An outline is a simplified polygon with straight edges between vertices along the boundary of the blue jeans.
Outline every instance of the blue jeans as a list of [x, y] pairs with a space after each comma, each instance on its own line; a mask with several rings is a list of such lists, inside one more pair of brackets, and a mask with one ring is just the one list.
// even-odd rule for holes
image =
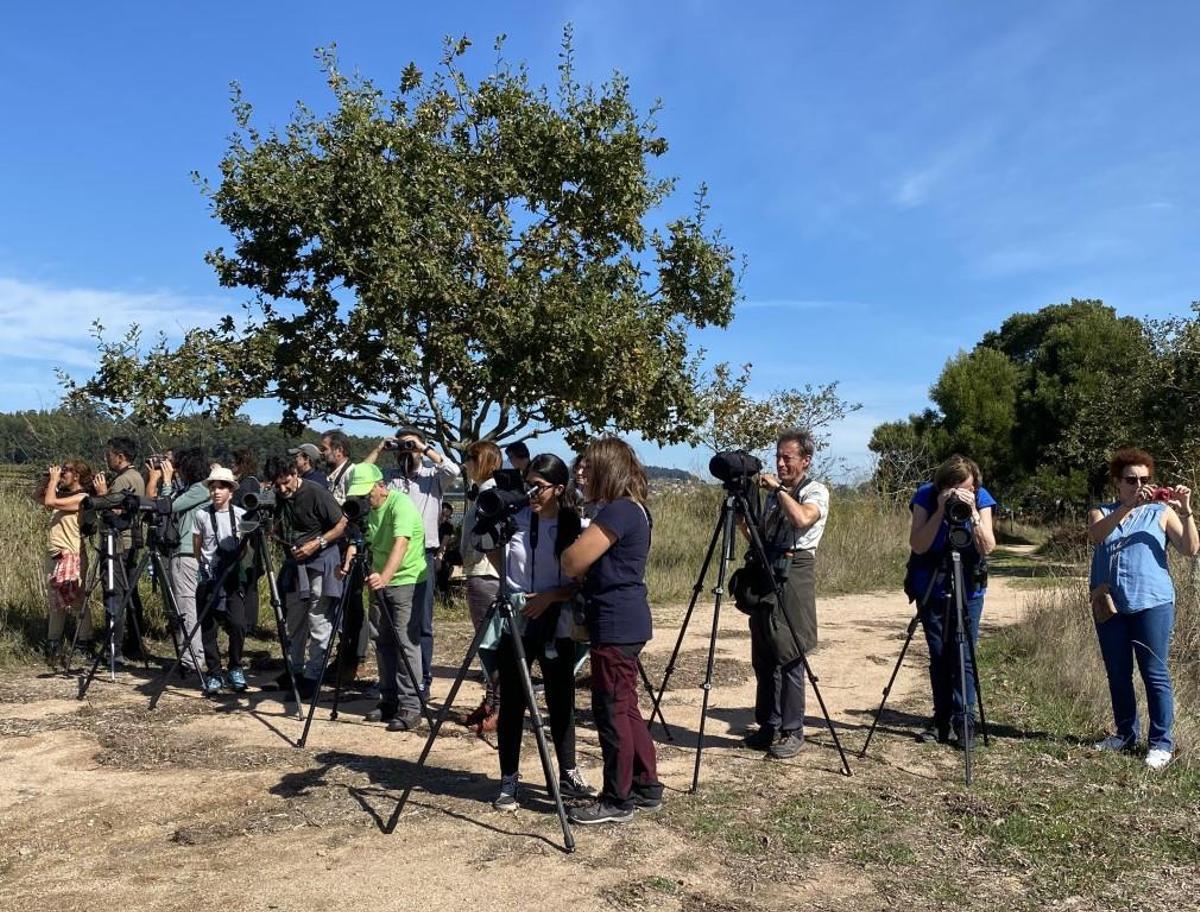
[[1096, 627], [1100, 647], [1108, 680], [1117, 734], [1131, 745], [1138, 741], [1140, 730], [1133, 680], [1133, 661], [1135, 656], [1146, 689], [1149, 721], [1148, 745], [1150, 749], [1173, 751], [1173, 689], [1167, 665], [1168, 649], [1174, 623], [1174, 603], [1170, 602], [1134, 613], [1119, 613]]
[[420, 625], [420, 651], [422, 663], [422, 688], [427, 694], [432, 681], [433, 653], [433, 621], [434, 599], [436, 583], [435, 559], [437, 548], [426, 549], [426, 578], [415, 585], [412, 608], [413, 614], [418, 617]]
[[[930, 660], [929, 671], [934, 707], [934, 724], [941, 730], [962, 724], [963, 718], [969, 716], [973, 721], [976, 696], [974, 669], [970, 648], [965, 646], [966, 706], [963, 705], [960, 664], [956, 638], [956, 610], [948, 597], [931, 597], [919, 613], [925, 634]], [[977, 642], [985, 594], [981, 593], [963, 603], [971, 645]]]

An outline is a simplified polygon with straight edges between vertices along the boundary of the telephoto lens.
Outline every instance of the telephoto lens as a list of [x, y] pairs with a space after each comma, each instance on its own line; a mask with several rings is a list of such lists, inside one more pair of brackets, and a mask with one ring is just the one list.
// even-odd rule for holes
[[964, 524], [971, 519], [974, 511], [972, 505], [964, 501], [953, 498], [947, 501], [946, 506], [946, 515], [950, 522], [956, 524]]

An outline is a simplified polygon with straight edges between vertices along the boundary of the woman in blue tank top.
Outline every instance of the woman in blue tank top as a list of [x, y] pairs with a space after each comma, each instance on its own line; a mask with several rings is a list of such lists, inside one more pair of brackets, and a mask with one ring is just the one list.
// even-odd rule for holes
[[1168, 539], [1185, 557], [1200, 554], [1200, 537], [1192, 514], [1191, 491], [1183, 485], [1162, 489], [1152, 485], [1154, 461], [1150, 454], [1140, 449], [1121, 449], [1110, 461], [1110, 474], [1119, 498], [1089, 511], [1088, 539], [1095, 544], [1089, 580], [1093, 592], [1106, 585], [1116, 611], [1110, 617], [1097, 612], [1096, 629], [1110, 689], [1116, 733], [1095, 744], [1103, 751], [1131, 750], [1139, 739], [1139, 723], [1132, 677], [1135, 656], [1146, 688], [1149, 720], [1147, 766], [1158, 771], [1172, 760], [1173, 690], [1167, 664], [1168, 648], [1174, 622], [1174, 589], [1168, 570], [1166, 547]]

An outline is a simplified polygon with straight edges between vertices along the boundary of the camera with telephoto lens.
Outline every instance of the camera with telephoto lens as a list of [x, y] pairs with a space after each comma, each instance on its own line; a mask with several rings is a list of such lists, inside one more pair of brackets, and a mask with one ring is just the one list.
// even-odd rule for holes
[[522, 473], [516, 469], [501, 469], [493, 473], [492, 477], [496, 486], [479, 492], [475, 502], [476, 522], [473, 532], [478, 535], [494, 534], [504, 522], [514, 516], [529, 504], [530, 499], [536, 492], [536, 488], [527, 487]]
[[343, 514], [349, 523], [358, 523], [364, 519], [369, 513], [371, 508], [367, 495], [348, 497], [341, 506]]
[[710, 458], [709, 471], [714, 477], [727, 484], [742, 482], [756, 476], [761, 472], [763, 465], [762, 461], [745, 450], [733, 450], [719, 453]]
[[403, 453], [409, 453], [418, 451], [419, 446], [416, 441], [409, 439], [397, 440], [391, 439], [384, 442], [384, 451], [395, 451]]
[[968, 525], [974, 514], [975, 510], [974, 503], [965, 501], [955, 496], [950, 496], [945, 503], [945, 516], [949, 526], [948, 541], [951, 546], [959, 551], [968, 548], [972, 542], [972, 532]]
[[242, 508], [248, 512], [253, 512], [257, 511], [270, 512], [276, 508], [277, 502], [276, 491], [268, 489], [258, 491], [248, 491], [242, 497]]

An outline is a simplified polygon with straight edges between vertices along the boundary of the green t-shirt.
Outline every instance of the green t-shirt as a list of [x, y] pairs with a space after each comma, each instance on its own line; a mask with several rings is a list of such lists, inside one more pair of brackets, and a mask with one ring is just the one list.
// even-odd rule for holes
[[372, 569], [378, 573], [384, 568], [396, 539], [401, 537], [408, 538], [409, 542], [399, 569], [386, 585], [391, 586], [416, 584], [426, 577], [426, 562], [423, 523], [421, 517], [409, 496], [393, 489], [379, 507], [370, 511], [364, 536], [372, 551]]

